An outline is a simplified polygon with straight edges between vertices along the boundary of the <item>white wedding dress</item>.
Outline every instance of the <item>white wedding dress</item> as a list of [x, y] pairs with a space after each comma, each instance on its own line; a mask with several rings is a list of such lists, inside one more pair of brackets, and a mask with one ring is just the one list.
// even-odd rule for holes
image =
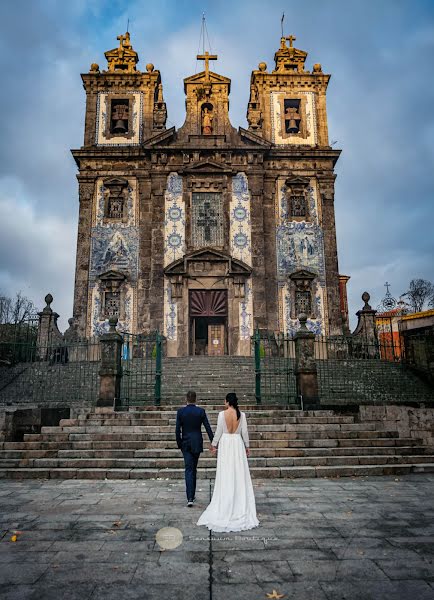
[[249, 447], [247, 423], [244, 412], [241, 413], [237, 430], [233, 433], [228, 433], [225, 417], [225, 411], [221, 411], [218, 416], [216, 432], [212, 442], [215, 447], [218, 443], [217, 468], [213, 493], [211, 502], [199, 518], [196, 525], [205, 525], [211, 530], [217, 532], [226, 532], [247, 530], [258, 526], [259, 522], [257, 518], [255, 499], [245, 447]]

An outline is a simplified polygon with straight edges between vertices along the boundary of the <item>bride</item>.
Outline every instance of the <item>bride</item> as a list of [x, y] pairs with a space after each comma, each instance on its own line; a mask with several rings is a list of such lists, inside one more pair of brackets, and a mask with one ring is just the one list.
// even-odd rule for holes
[[[211, 530], [218, 532], [240, 531], [250, 529], [258, 526], [254, 493], [247, 458], [250, 454], [247, 424], [245, 413], [239, 410], [237, 397], [235, 393], [230, 393], [226, 396], [225, 409], [218, 414], [217, 429], [211, 445], [213, 453], [217, 453], [217, 468], [213, 493], [211, 502], [199, 518], [196, 525], [205, 525]], [[218, 451], [214, 448], [218, 446]]]

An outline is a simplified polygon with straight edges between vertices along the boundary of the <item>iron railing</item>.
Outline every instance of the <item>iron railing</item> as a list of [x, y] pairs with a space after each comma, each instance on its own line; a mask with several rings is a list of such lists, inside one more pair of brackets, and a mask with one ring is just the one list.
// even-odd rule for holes
[[127, 410], [132, 406], [138, 406], [150, 404], [160, 405], [161, 401], [162, 351], [162, 335], [158, 331], [150, 335], [140, 334], [122, 333], [123, 341], [121, 360], [122, 372], [119, 406], [120, 410]]
[[271, 333], [267, 331], [257, 330], [252, 338], [253, 353], [255, 364], [255, 396], [258, 403], [269, 403], [292, 404], [297, 402], [297, 397], [295, 371], [295, 347], [294, 340], [288, 335], [281, 333]]

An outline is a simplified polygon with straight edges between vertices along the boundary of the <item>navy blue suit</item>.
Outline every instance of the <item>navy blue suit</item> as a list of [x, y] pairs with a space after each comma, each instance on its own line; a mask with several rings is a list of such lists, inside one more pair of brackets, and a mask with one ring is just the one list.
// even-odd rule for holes
[[176, 439], [178, 448], [182, 450], [185, 464], [185, 475], [187, 499], [189, 502], [195, 497], [196, 483], [196, 473], [198, 460], [201, 452], [203, 452], [203, 440], [201, 426], [204, 426], [211, 442], [213, 438], [213, 433], [208, 420], [205, 410], [192, 403], [178, 409], [176, 421]]

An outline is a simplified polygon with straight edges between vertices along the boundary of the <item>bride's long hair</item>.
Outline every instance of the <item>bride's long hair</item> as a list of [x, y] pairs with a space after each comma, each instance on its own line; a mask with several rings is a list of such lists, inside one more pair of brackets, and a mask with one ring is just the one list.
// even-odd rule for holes
[[239, 420], [241, 415], [238, 405], [238, 399], [235, 393], [228, 393], [226, 396], [226, 400], [229, 404], [231, 406], [236, 409], [237, 416], [237, 420]]

